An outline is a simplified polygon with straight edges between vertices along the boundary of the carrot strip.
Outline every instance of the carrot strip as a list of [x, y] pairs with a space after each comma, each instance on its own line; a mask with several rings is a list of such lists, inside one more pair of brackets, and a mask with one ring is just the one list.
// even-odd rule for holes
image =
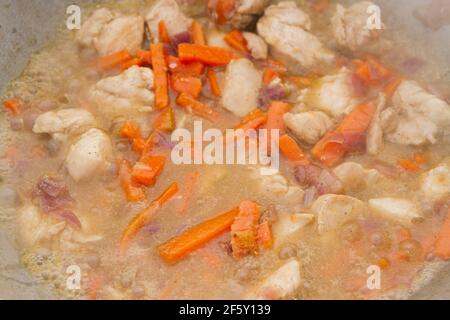
[[159, 247], [159, 254], [167, 263], [172, 264], [176, 263], [195, 250], [201, 247], [228, 230], [229, 230], [235, 219], [239, 211], [237, 207], [231, 210], [195, 226], [178, 236], [173, 238]]
[[171, 74], [176, 75], [174, 74], [179, 74], [187, 76], [199, 76], [203, 75], [204, 71], [204, 67], [205, 68], [203, 64], [199, 62], [183, 63], [176, 57], [172, 56], [168, 56], [166, 59], [167, 65], [169, 70]]
[[376, 110], [376, 105], [371, 102], [357, 106], [351, 113], [347, 115], [336, 130], [327, 134], [315, 145], [311, 151], [314, 157], [323, 163], [328, 166], [334, 166], [343, 158], [346, 153], [354, 150], [359, 145], [363, 144], [365, 141], [365, 134], [372, 120]]
[[158, 25], [159, 38], [159, 42], [161, 43], [168, 44], [170, 43], [170, 38], [165, 22], [162, 20], [161, 20]]
[[159, 43], [160, 44], [151, 44], [152, 62], [153, 66], [155, 89], [155, 104], [158, 109], [163, 109], [168, 106], [169, 102], [168, 85], [167, 67], [164, 55], [164, 49], [163, 44]]
[[132, 178], [131, 169], [130, 165], [127, 160], [123, 160], [120, 164], [119, 171], [119, 178], [121, 186], [124, 191], [129, 202], [137, 202], [141, 201], [145, 199], [145, 194], [143, 189], [135, 185]]
[[226, 23], [231, 16], [232, 12], [235, 10], [235, 6], [236, 4], [235, 0], [209, 0], [208, 2], [208, 6], [209, 10], [215, 13], [216, 18], [216, 22], [220, 25], [222, 25]]
[[267, 122], [267, 114], [259, 109], [255, 109], [255, 110], [251, 112], [243, 118], [242, 119], [240, 123], [235, 127], [236, 130], [241, 129], [246, 130], [251, 129], [255, 129], [261, 126]]
[[197, 171], [191, 173], [186, 176], [185, 184], [184, 188], [183, 201], [181, 205], [178, 209], [178, 213], [181, 214], [185, 212], [188, 208], [190, 203], [197, 184], [200, 176], [200, 173]]
[[177, 194], [178, 190], [178, 185], [175, 183], [173, 183], [156, 199], [145, 209], [132, 219], [126, 228], [121, 238], [120, 242], [120, 246], [121, 252], [125, 252], [127, 249], [131, 240], [135, 237], [144, 226], [149, 223], [151, 219], [154, 215], [160, 208]]
[[191, 109], [192, 113], [193, 113], [199, 116], [207, 119], [214, 122], [218, 117], [218, 113], [210, 108], [209, 106], [195, 99], [189, 95], [184, 93], [183, 93], [181, 94], [180, 94], [176, 101], [178, 105], [182, 106], [182, 107]]
[[450, 258], [450, 209], [447, 214], [446, 220], [444, 222], [439, 233], [437, 240], [435, 244], [434, 253], [434, 255], [441, 258], [445, 260], [449, 260]]
[[165, 108], [167, 109], [162, 110], [158, 117], [154, 120], [153, 127], [155, 130], [159, 130], [163, 132], [171, 132], [174, 130], [176, 126], [174, 112], [172, 107]]
[[183, 43], [178, 45], [179, 58], [181, 62], [200, 62], [212, 66], [226, 65], [232, 60], [236, 58], [235, 54], [231, 51], [223, 48], [192, 44]]
[[272, 248], [273, 244], [273, 238], [272, 233], [269, 222], [267, 221], [266, 221], [257, 226], [257, 242], [259, 247], [264, 249], [268, 249]]
[[247, 46], [247, 42], [242, 33], [238, 30], [235, 30], [225, 35], [224, 40], [233, 48], [245, 54], [249, 53], [249, 50]]
[[119, 67], [124, 63], [132, 59], [132, 57], [129, 52], [128, 50], [123, 50], [116, 53], [106, 56], [101, 57], [97, 60], [96, 64], [99, 69], [106, 71], [114, 68]]
[[183, 93], [188, 94], [194, 98], [198, 98], [200, 95], [202, 88], [202, 82], [200, 78], [189, 76], [177, 75], [173, 75], [170, 77], [171, 81], [171, 85], [172, 89], [178, 93]]
[[23, 107], [24, 103], [24, 102], [18, 99], [10, 99], [3, 102], [3, 107], [8, 111], [13, 114], [18, 114], [20, 113], [20, 109]]
[[264, 71], [263, 78], [263, 84], [266, 86], [270, 85], [273, 80], [278, 77], [279, 79], [280, 75], [278, 71], [271, 69], [267, 69]]
[[372, 57], [368, 57], [365, 61], [358, 60], [354, 61], [357, 67], [355, 72], [358, 77], [367, 84], [372, 85], [378, 85], [381, 81], [386, 80], [391, 76], [392, 72], [388, 69], [380, 62], [376, 58]]
[[166, 160], [165, 156], [147, 156], [143, 157], [141, 161], [145, 163], [138, 163], [133, 167], [132, 172], [132, 176], [135, 181], [147, 187], [152, 186], [155, 184], [157, 177], [162, 171], [164, 167]]
[[267, 122], [265, 126], [269, 131], [277, 129], [280, 130], [280, 135], [283, 135], [285, 132], [284, 115], [291, 110], [292, 106], [286, 102], [276, 101], [272, 101], [268, 109], [267, 118]]
[[207, 74], [207, 76], [211, 90], [211, 91], [215, 97], [221, 97], [221, 91], [216, 75], [215, 71], [212, 69], [208, 69]]
[[151, 56], [151, 52], [146, 50], [138, 49], [136, 52], [136, 57], [142, 59], [143, 63], [147, 64], [151, 66], [152, 64]]
[[416, 172], [418, 170], [418, 166], [412, 160], [406, 159], [402, 159], [398, 161], [398, 163], [404, 170], [412, 172]]
[[231, 227], [231, 244], [233, 256], [234, 258], [238, 259], [250, 254], [256, 255], [258, 251], [257, 236], [257, 226], [260, 216], [260, 208], [254, 201], [242, 201], [239, 206], [239, 212], [234, 221]]
[[130, 60], [123, 63], [122, 62], [121, 69], [122, 71], [126, 70], [133, 66], [141, 66], [145, 63], [144, 62], [141, 58], [134, 58]]
[[279, 146], [280, 150], [285, 157], [290, 161], [305, 165], [309, 164], [309, 160], [304, 152], [294, 139], [289, 136], [290, 135], [284, 134], [286, 135], [281, 136], [279, 140]]
[[397, 77], [390, 82], [384, 87], [383, 92], [385, 96], [387, 99], [391, 98], [403, 80], [403, 78], [401, 77]]
[[206, 42], [205, 37], [203, 32], [203, 28], [201, 24], [196, 21], [193, 21], [191, 28], [191, 32], [193, 43], [197, 45], [206, 45]]

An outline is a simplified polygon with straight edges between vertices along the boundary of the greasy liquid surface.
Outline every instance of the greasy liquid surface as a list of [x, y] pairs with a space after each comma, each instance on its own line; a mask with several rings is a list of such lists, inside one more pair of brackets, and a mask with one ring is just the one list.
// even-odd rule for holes
[[[314, 222], [293, 236], [275, 244], [274, 249], [238, 260], [230, 256], [224, 246], [229, 240], [229, 233], [224, 234], [171, 267], [165, 264], [157, 253], [156, 247], [184, 230], [237, 205], [243, 199], [253, 199], [264, 209], [274, 204], [281, 213], [297, 213], [298, 209], [261, 193], [249, 169], [244, 166], [178, 166], [168, 162], [155, 187], [147, 191], [146, 201], [135, 205], [127, 202], [114, 171], [95, 177], [91, 181], [76, 183], [68, 176], [64, 164], [66, 150], [61, 150], [55, 157], [39, 153], [39, 148], [49, 139], [26, 131], [14, 134], [4, 147], [5, 153], [14, 145], [14, 154], [4, 160], [7, 170], [3, 183], [12, 185], [28, 203], [36, 202], [33, 191], [39, 178], [45, 175], [63, 177], [71, 196], [76, 202], [76, 211], [87, 234], [102, 236], [99, 241], [71, 246], [54, 240], [44, 241], [32, 247], [22, 246], [23, 262], [39, 280], [52, 286], [63, 297], [92, 298], [92, 289], [96, 281], [102, 283], [102, 289], [96, 292], [95, 298], [114, 299], [142, 298], [147, 299], [239, 299], [285, 262], [282, 251], [286, 246], [294, 246], [301, 269], [301, 286], [289, 299], [363, 299], [405, 297], [416, 288], [416, 279], [427, 263], [425, 255], [414, 261], [399, 261], [383, 271], [381, 290], [367, 290], [367, 268], [384, 258], [393, 260], [401, 238], [398, 225], [368, 212], [358, 221], [363, 228], [363, 236], [360, 241], [350, 244], [341, 238], [341, 229], [321, 237]], [[95, 114], [95, 110], [84, 104], [87, 89], [100, 79], [90, 77], [74, 42], [72, 33], [65, 31], [59, 34], [55, 42], [33, 57], [23, 75], [12, 83], [6, 96], [17, 96], [29, 101], [46, 99], [57, 102], [59, 108], [84, 107]], [[362, 191], [348, 194], [364, 201], [374, 198], [389, 197], [407, 198], [421, 204], [423, 219], [410, 228], [411, 237], [423, 244], [432, 244], [444, 217], [435, 214], [432, 203], [424, 202], [419, 191], [421, 175], [402, 171], [398, 178], [386, 178]], [[160, 210], [149, 225], [137, 236], [126, 256], [120, 255], [118, 249], [119, 239], [128, 222], [171, 183], [184, 181], [186, 175], [194, 170], [199, 171], [200, 179], [188, 210], [182, 214], [177, 213], [179, 198], [171, 202]], [[448, 144], [439, 142], [433, 146], [417, 148], [388, 144], [377, 158], [395, 165], [398, 159], [405, 159], [420, 151], [426, 155], [428, 160], [422, 171], [433, 168], [450, 155]], [[133, 159], [134, 155], [117, 133], [118, 127], [96, 116], [101, 128], [111, 136], [116, 156]], [[71, 265], [81, 266], [83, 278], [81, 291], [66, 290], [66, 268]], [[130, 13], [139, 12], [149, 4], [143, 1], [124, 1], [119, 4], [105, 3], [101, 5]], [[375, 232], [387, 234], [391, 244], [382, 249], [371, 246], [370, 235]], [[325, 40], [331, 36], [325, 30], [328, 17], [313, 15], [317, 33]], [[226, 113], [215, 126], [222, 130], [236, 125], [240, 119]], [[177, 121], [183, 119], [187, 129], [196, 118], [175, 107]], [[282, 159], [281, 172], [295, 185], [295, 180], [291, 167]], [[352, 155], [345, 159], [367, 165], [374, 159], [365, 155]], [[185, 10], [193, 16], [202, 16], [204, 12], [202, 5]], [[152, 123], [153, 114], [141, 116], [140, 123]], [[395, 67], [400, 61], [388, 57], [387, 63]], [[119, 124], [127, 119], [118, 119]]]

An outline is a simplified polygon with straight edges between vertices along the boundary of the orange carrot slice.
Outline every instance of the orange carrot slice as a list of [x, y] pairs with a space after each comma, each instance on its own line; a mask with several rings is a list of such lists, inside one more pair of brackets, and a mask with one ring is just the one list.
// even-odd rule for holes
[[207, 74], [207, 76], [212, 94], [217, 97], [221, 97], [221, 91], [217, 78], [215, 71], [212, 69], [208, 69]]
[[206, 45], [206, 41], [204, 36], [203, 29], [202, 25], [196, 21], [195, 20], [192, 24], [191, 29], [192, 40], [194, 44], [199, 45]]
[[249, 52], [247, 45], [247, 42], [242, 33], [238, 30], [235, 30], [225, 35], [224, 40], [233, 48], [245, 54], [248, 54]]
[[135, 185], [134, 180], [133, 182], [131, 171], [131, 167], [128, 161], [124, 160], [120, 163], [119, 172], [119, 177], [120, 183], [126, 195], [127, 200], [130, 202], [137, 202], [141, 201], [145, 199], [145, 194], [143, 189]]
[[195, 98], [199, 98], [202, 88], [202, 82], [200, 78], [189, 76], [177, 75], [173, 75], [170, 77], [171, 81], [171, 85], [172, 89], [178, 93], [185, 93]]
[[178, 105], [182, 106], [182, 107], [190, 109], [193, 113], [199, 116], [209, 120], [213, 122], [216, 121], [218, 117], [218, 113], [213, 110], [207, 105], [195, 99], [191, 96], [187, 94], [183, 93], [181, 94], [180, 94], [176, 101]]
[[207, 65], [214, 66], [226, 65], [232, 60], [236, 58], [236, 55], [231, 51], [223, 48], [192, 44], [183, 43], [178, 45], [179, 58], [181, 62], [199, 62], [203, 63]]
[[280, 150], [285, 157], [290, 161], [300, 164], [305, 164], [303, 165], [309, 164], [309, 160], [304, 152], [294, 139], [289, 136], [289, 135], [286, 134], [279, 138], [279, 146]]
[[168, 87], [168, 80], [166, 63], [164, 55], [164, 49], [163, 44], [159, 43], [160, 44], [151, 44], [152, 62], [153, 66], [155, 89], [155, 104], [158, 109], [163, 109], [168, 106], [169, 102]]
[[161, 20], [158, 25], [159, 38], [159, 42], [161, 43], [168, 44], [170, 43], [170, 38], [165, 22], [162, 20]]

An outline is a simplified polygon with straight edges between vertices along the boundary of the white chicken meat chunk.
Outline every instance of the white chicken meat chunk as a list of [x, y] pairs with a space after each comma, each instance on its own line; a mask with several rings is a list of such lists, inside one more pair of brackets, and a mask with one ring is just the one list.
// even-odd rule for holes
[[288, 113], [284, 115], [284, 121], [288, 129], [300, 140], [309, 144], [314, 144], [320, 140], [328, 131], [332, 127], [333, 123], [326, 113], [318, 111], [308, 111], [310, 112], [294, 113]]
[[239, 29], [243, 29], [253, 22], [257, 17], [263, 13], [265, 8], [270, 4], [270, 0], [237, 0], [235, 4], [235, 8], [234, 13], [230, 19], [230, 24], [235, 28]]
[[346, 162], [334, 168], [334, 173], [340, 180], [343, 184], [344, 191], [356, 191], [364, 189], [377, 183], [381, 179], [381, 174], [375, 169], [366, 169], [358, 163], [352, 162]]
[[308, 107], [320, 109], [331, 116], [337, 118], [343, 115], [350, 113], [359, 102], [355, 95], [351, 85], [351, 71], [344, 67], [336, 74], [323, 77], [320, 79], [299, 98], [303, 99], [298, 102], [304, 102]]
[[411, 201], [406, 199], [394, 198], [380, 198], [376, 199], [372, 199], [368, 201], [369, 207], [373, 212], [387, 219], [397, 222], [406, 227], [411, 227], [414, 220], [421, 217], [418, 209], [415, 203]]
[[253, 64], [249, 59], [238, 59], [233, 61], [226, 67], [225, 79], [222, 92], [222, 104], [224, 108], [230, 111], [238, 117], [242, 117], [246, 115], [257, 108], [259, 92], [262, 85], [262, 74]]
[[278, 220], [273, 226], [273, 233], [275, 242], [275, 246], [281, 245], [285, 239], [301, 230], [305, 227], [309, 225], [314, 221], [315, 217], [313, 214], [303, 213], [296, 213], [292, 214], [288, 213], [282, 213], [278, 215]]
[[312, 204], [312, 210], [317, 216], [318, 230], [321, 235], [335, 230], [348, 221], [362, 217], [364, 215], [366, 208], [366, 204], [360, 200], [353, 197], [342, 195], [328, 194], [320, 197]]
[[111, 158], [112, 150], [111, 142], [108, 136], [100, 130], [96, 129], [90, 129], [80, 137], [80, 139], [70, 147], [66, 160], [66, 166], [71, 177], [76, 181], [85, 180], [93, 176], [97, 173], [105, 170], [109, 164], [108, 160]]
[[268, 47], [264, 40], [261, 37], [254, 33], [248, 32], [243, 32], [243, 36], [247, 42], [247, 46], [250, 51], [251, 56], [256, 59], [260, 59], [262, 60], [267, 58], [268, 54]]
[[308, 15], [298, 8], [294, 2], [288, 1], [272, 5], [267, 8], [263, 17], [258, 21], [257, 28], [258, 33], [265, 41], [269, 46], [272, 55], [277, 59], [285, 63], [290, 71], [294, 73], [300, 73], [312, 70], [319, 70], [323, 67], [332, 64], [335, 59], [334, 53], [324, 46], [322, 42], [315, 36], [309, 32], [311, 25], [311, 21]]
[[69, 109], [63, 109], [56, 111], [49, 111], [40, 115], [36, 120], [33, 129], [33, 133], [47, 133], [57, 140], [64, 140], [68, 135], [80, 133], [91, 127], [96, 126], [96, 121], [92, 114], [86, 110], [71, 108]]
[[437, 167], [429, 171], [424, 175], [421, 187], [422, 192], [424, 193], [426, 197], [432, 200], [438, 200], [450, 195], [450, 167], [446, 164], [442, 164]]
[[419, 145], [427, 143], [436, 143], [438, 136], [447, 134], [450, 129], [450, 107], [446, 102], [427, 92], [416, 83], [417, 82], [405, 80], [400, 85], [392, 97], [392, 107], [387, 109], [381, 114], [382, 124], [383, 125], [386, 139], [394, 143], [409, 145]]
[[256, 300], [282, 299], [294, 293], [301, 284], [300, 265], [297, 260], [290, 260], [270, 275], [259, 285], [255, 288], [247, 295], [246, 299]]
[[119, 16], [116, 17], [114, 13], [107, 9], [97, 9], [86, 21], [78, 33], [76, 39], [80, 46], [85, 47], [92, 47], [96, 49], [99, 55], [104, 56], [123, 50], [127, 50], [133, 53], [140, 48], [144, 38], [144, 19], [139, 15]]
[[356, 51], [362, 49], [366, 49], [369, 44], [373, 41], [376, 41], [379, 37], [382, 30], [383, 26], [378, 30], [369, 28], [368, 21], [372, 14], [368, 10], [374, 3], [367, 1], [362, 1], [354, 4], [347, 8], [340, 4], [337, 4], [335, 12], [331, 20], [331, 27], [334, 37], [338, 44], [351, 50]]
[[154, 92], [152, 91], [154, 83], [152, 69], [134, 66], [118, 75], [106, 78], [99, 81], [90, 89], [90, 97], [98, 106], [98, 112], [110, 118], [127, 115], [140, 113], [144, 111], [151, 111], [154, 104]]
[[189, 31], [192, 24], [193, 20], [185, 15], [180, 8], [178, 4], [175, 0], [160, 0], [154, 5], [152, 7], [146, 15], [145, 18], [151, 34], [153, 42], [159, 42], [159, 28], [158, 28], [160, 21], [164, 21], [168, 32], [171, 37], [177, 34], [184, 32]]

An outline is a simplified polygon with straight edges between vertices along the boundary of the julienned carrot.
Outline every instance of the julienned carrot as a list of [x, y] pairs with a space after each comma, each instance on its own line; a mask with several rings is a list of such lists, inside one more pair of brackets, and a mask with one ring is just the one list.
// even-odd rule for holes
[[183, 43], [178, 45], [178, 49], [180, 61], [184, 63], [189, 62], [199, 62], [203, 63], [207, 65], [214, 66], [226, 65], [232, 60], [236, 58], [236, 55], [231, 51], [223, 48], [192, 44]]
[[204, 36], [203, 29], [202, 25], [196, 21], [193, 21], [191, 28], [191, 34], [193, 43], [199, 45], [206, 45], [206, 41]]
[[419, 169], [417, 165], [414, 161], [407, 159], [402, 159], [398, 161], [398, 163], [404, 170], [412, 172], [416, 172]]
[[386, 98], [391, 98], [403, 80], [403, 78], [401, 77], [397, 77], [392, 80], [384, 87], [383, 91]]
[[123, 126], [120, 131], [120, 135], [125, 138], [128, 138], [132, 143], [133, 150], [138, 153], [141, 153], [143, 149], [145, 144], [145, 140], [142, 138], [139, 126], [131, 121], [127, 121]]
[[136, 52], [136, 57], [142, 59], [142, 60], [145, 64], [152, 65], [151, 56], [151, 52], [146, 50], [138, 49]]
[[139, 232], [145, 225], [149, 223], [154, 214], [166, 203], [176, 195], [179, 189], [177, 184], [173, 183], [166, 190], [145, 209], [132, 219], [122, 235], [120, 242], [120, 246], [121, 252], [126, 251], [128, 247], [130, 242]]
[[198, 62], [182, 63], [179, 59], [179, 58], [172, 56], [167, 56], [166, 60], [169, 71], [172, 74], [179, 74], [187, 76], [201, 76], [204, 72], [204, 66], [202, 63]]
[[281, 136], [279, 140], [279, 147], [282, 154], [290, 161], [300, 164], [309, 164], [309, 160], [304, 152], [294, 139], [289, 136], [290, 135], [284, 134], [286, 135]]
[[238, 208], [234, 208], [234, 209], [197, 225], [178, 236], [173, 238], [159, 247], [159, 254], [167, 263], [172, 264], [176, 263], [195, 250], [201, 247], [224, 232], [230, 229], [239, 211]]
[[267, 69], [264, 71], [263, 78], [263, 84], [266, 86], [270, 85], [273, 80], [278, 77], [279, 79], [280, 75], [278, 71], [271, 69]]
[[280, 131], [280, 135], [283, 135], [285, 132], [284, 115], [291, 110], [292, 106], [286, 102], [278, 101], [272, 101], [268, 108], [267, 117], [267, 122], [265, 128], [269, 130], [273, 130], [277, 129]]
[[148, 156], [142, 157], [141, 162], [137, 163], [133, 168], [131, 173], [134, 180], [140, 184], [148, 187], [154, 185], [158, 176], [162, 171], [164, 167], [166, 160], [165, 156], [152, 156], [146, 155]]
[[163, 109], [168, 106], [169, 102], [168, 85], [167, 67], [164, 55], [164, 48], [163, 44], [159, 43], [157, 44], [151, 44], [152, 62], [154, 75], [155, 91], [155, 104], [158, 109]]
[[336, 130], [328, 133], [315, 145], [311, 151], [312, 155], [323, 163], [328, 166], [334, 166], [341, 160], [346, 153], [353, 150], [365, 142], [365, 134], [372, 120], [376, 110], [376, 106], [372, 101], [358, 106], [349, 114], [344, 119]]
[[207, 74], [208, 79], [211, 91], [212, 92], [214, 96], [219, 97], [221, 96], [221, 91], [216, 75], [215, 71], [212, 69], [208, 69]]
[[264, 249], [268, 249], [272, 248], [273, 244], [273, 238], [271, 229], [270, 225], [268, 221], [266, 221], [258, 225], [257, 230], [257, 242], [260, 248]]
[[174, 113], [172, 107], [169, 107], [165, 109], [161, 111], [161, 112], [158, 116], [153, 123], [153, 127], [155, 130], [159, 130], [163, 132], [171, 132], [176, 129], [175, 128], [176, 126]]
[[216, 22], [220, 25], [222, 25], [226, 23], [231, 16], [232, 13], [235, 9], [236, 0], [209, 0], [208, 2], [208, 6], [209, 10], [215, 12], [216, 18]]
[[257, 227], [260, 216], [260, 208], [254, 201], [242, 201], [239, 206], [239, 212], [231, 226], [231, 244], [233, 256], [234, 258], [238, 259], [250, 254], [256, 255], [258, 253], [257, 232]]
[[167, 27], [164, 21], [162, 20], [161, 20], [158, 25], [159, 38], [159, 42], [161, 43], [168, 44], [170, 43], [170, 37], [168, 32]]
[[129, 52], [128, 50], [123, 50], [116, 53], [106, 56], [100, 57], [96, 63], [98, 68], [105, 71], [108, 70], [119, 67], [124, 63], [132, 59], [132, 57]]
[[24, 104], [23, 101], [22, 101], [18, 99], [9, 99], [3, 102], [3, 107], [8, 111], [14, 114], [19, 114], [20, 112], [20, 110]]
[[235, 30], [225, 35], [224, 40], [233, 48], [245, 54], [249, 53], [248, 47], [247, 46], [247, 42], [242, 33], [238, 30]]
[[143, 189], [135, 184], [132, 177], [130, 164], [126, 160], [122, 160], [120, 164], [119, 171], [119, 177], [120, 183], [126, 195], [127, 200], [130, 202], [137, 202], [141, 201], [145, 199], [145, 194]]
[[194, 114], [207, 119], [211, 121], [216, 121], [218, 117], [218, 113], [213, 110], [207, 105], [195, 99], [191, 96], [187, 94], [183, 93], [181, 94], [180, 94], [176, 101], [178, 105], [182, 106], [182, 107], [190, 109]]
[[238, 129], [248, 130], [249, 129], [256, 129], [261, 126], [265, 124], [267, 121], [267, 114], [260, 109], [255, 109], [255, 110], [251, 112], [243, 118], [242, 119], [240, 123], [235, 127], [236, 131]]
[[196, 186], [197, 186], [200, 175], [201, 174], [197, 171], [193, 171], [195, 172], [189, 173], [186, 177], [186, 179], [184, 185], [183, 197], [182, 202], [180, 206], [177, 211], [181, 214], [185, 212], [188, 208], [195, 190]]
[[195, 98], [199, 98], [202, 88], [202, 82], [200, 78], [191, 76], [175, 75], [170, 76], [171, 82], [171, 86], [174, 91], [178, 93], [185, 93]]
[[141, 66], [145, 63], [144, 62], [141, 58], [134, 58], [125, 62], [121, 65], [121, 70], [123, 71], [128, 69], [133, 66]]
[[368, 57], [365, 61], [357, 60], [353, 62], [356, 64], [356, 75], [364, 82], [369, 85], [378, 85], [381, 81], [386, 80], [391, 76], [392, 72], [388, 69], [380, 62], [376, 58], [372, 57]]
[[434, 247], [434, 255], [441, 258], [446, 260], [450, 259], [450, 209], [447, 214], [446, 220], [444, 222], [438, 235], [438, 237]]

